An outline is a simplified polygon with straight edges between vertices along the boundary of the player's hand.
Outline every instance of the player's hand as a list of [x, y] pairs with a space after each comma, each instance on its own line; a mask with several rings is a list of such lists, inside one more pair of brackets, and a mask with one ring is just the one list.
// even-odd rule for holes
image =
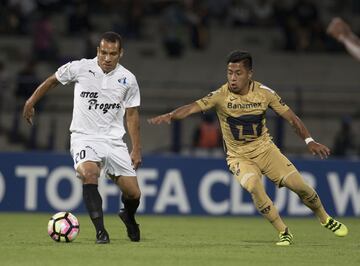
[[27, 121], [30, 125], [33, 125], [33, 121], [32, 118], [34, 117], [35, 111], [35, 110], [33, 106], [30, 102], [26, 101], [26, 102], [23, 109], [23, 116]]
[[142, 162], [142, 159], [140, 150], [132, 150], [130, 154], [130, 155], [134, 169], [137, 170], [140, 166]]
[[341, 41], [343, 37], [348, 36], [351, 32], [350, 26], [340, 18], [338, 17], [336, 17], [332, 19], [327, 28], [327, 33], [339, 41]]
[[320, 143], [314, 142], [316, 141], [312, 141], [308, 143], [307, 146], [309, 150], [313, 155], [317, 155], [322, 159], [326, 159], [330, 154], [330, 149], [326, 146]]
[[170, 124], [171, 122], [171, 115], [172, 117], [171, 113], [168, 113], [161, 115], [151, 118], [147, 120], [149, 122], [147, 123], [158, 125], [162, 123], [165, 123]]

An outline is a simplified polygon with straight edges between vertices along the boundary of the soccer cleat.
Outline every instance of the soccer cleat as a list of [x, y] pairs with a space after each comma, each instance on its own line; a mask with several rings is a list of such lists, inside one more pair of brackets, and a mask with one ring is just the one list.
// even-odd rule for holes
[[136, 242], [140, 241], [140, 233], [139, 226], [134, 219], [131, 219], [125, 209], [124, 211], [119, 212], [118, 215], [125, 225], [127, 230], [127, 234], [130, 240], [134, 242]]
[[108, 234], [106, 230], [101, 230], [103, 231], [98, 231], [96, 237], [96, 244], [106, 244], [110, 243], [109, 235]]
[[330, 217], [328, 217], [325, 224], [321, 224], [321, 225], [330, 230], [337, 236], [342, 237], [346, 236], [348, 234], [348, 230], [346, 226], [338, 221]]
[[280, 232], [279, 236], [279, 240], [276, 244], [276, 245], [281, 246], [288, 246], [292, 244], [293, 242], [293, 236], [289, 231], [287, 227], [286, 228], [284, 232]]

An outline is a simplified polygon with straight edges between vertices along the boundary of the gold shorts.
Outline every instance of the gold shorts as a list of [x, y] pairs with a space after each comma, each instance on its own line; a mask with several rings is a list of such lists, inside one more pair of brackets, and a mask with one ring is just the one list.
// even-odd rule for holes
[[249, 178], [253, 177], [261, 179], [262, 175], [266, 176], [279, 187], [282, 187], [283, 183], [287, 177], [294, 173], [298, 173], [298, 171], [294, 165], [283, 155], [276, 145], [272, 143], [266, 150], [254, 158], [245, 158], [241, 157], [237, 158], [228, 158], [228, 164], [230, 170], [240, 183], [243, 186]]

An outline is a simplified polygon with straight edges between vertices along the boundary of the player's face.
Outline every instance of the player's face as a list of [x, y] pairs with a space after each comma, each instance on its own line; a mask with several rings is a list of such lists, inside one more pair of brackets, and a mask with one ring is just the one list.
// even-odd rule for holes
[[100, 45], [97, 49], [97, 53], [98, 63], [101, 69], [106, 73], [107, 73], [115, 69], [118, 62], [122, 55], [122, 50], [119, 46], [119, 42], [109, 42], [105, 40], [101, 40]]
[[245, 94], [248, 92], [249, 82], [251, 78], [252, 74], [252, 71], [247, 69], [243, 64], [243, 62], [237, 62], [235, 63], [229, 63], [227, 67], [227, 76], [229, 87], [230, 90], [235, 93], [240, 94]]

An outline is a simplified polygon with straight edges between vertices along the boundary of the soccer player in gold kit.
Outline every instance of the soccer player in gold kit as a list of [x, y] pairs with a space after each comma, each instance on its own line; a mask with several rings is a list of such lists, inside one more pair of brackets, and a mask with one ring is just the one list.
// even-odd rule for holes
[[151, 118], [147, 121], [152, 124], [171, 123], [171, 121], [183, 119], [192, 114], [215, 108], [221, 127], [227, 163], [231, 171], [243, 188], [249, 192], [257, 209], [273, 226], [279, 232], [279, 240], [276, 244], [280, 246], [287, 246], [293, 243], [293, 237], [289, 229], [280, 216], [272, 201], [267, 194], [261, 180], [263, 174], [279, 187], [286, 187], [297, 194], [305, 205], [311, 209], [324, 227], [329, 229], [337, 236], [344, 236], [348, 234], [348, 230], [346, 226], [328, 215], [323, 206], [319, 197], [314, 189], [306, 183], [294, 165], [286, 158], [272, 141], [265, 123], [265, 113], [268, 108], [272, 109], [279, 115], [288, 121], [295, 131], [305, 142], [309, 151], [314, 155], [318, 155], [322, 159], [327, 158], [330, 153], [329, 148], [315, 141], [303, 123], [273, 90], [256, 81], [252, 80], [252, 57], [249, 53], [241, 51], [234, 51], [229, 56], [227, 62], [227, 82], [217, 90], [210, 93], [205, 97], [190, 104], [182, 106], [168, 113]]

